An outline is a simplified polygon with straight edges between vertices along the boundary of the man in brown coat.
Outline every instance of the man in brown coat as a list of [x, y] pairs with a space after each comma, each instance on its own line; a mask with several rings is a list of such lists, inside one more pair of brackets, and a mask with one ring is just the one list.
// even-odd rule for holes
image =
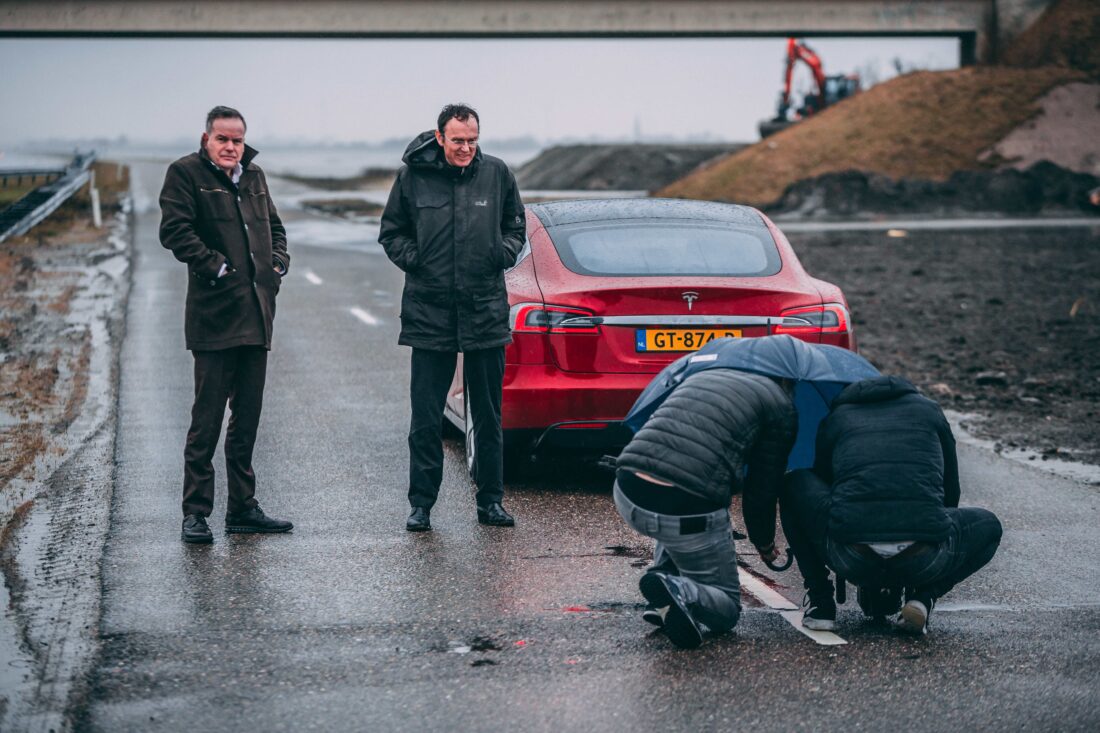
[[243, 143], [247, 124], [239, 111], [219, 105], [209, 112], [199, 151], [173, 162], [168, 170], [160, 197], [161, 212], [160, 242], [189, 268], [185, 316], [186, 347], [194, 353], [195, 399], [184, 451], [183, 525], [180, 539], [190, 543], [210, 543], [213, 537], [205, 519], [213, 509], [214, 471], [212, 462], [228, 401], [231, 413], [225, 441], [228, 494], [226, 532], [289, 532], [292, 523], [267, 517], [256, 503], [252, 456], [261, 409], [277, 292], [289, 265], [285, 230], [270, 197], [263, 171], [251, 161], [258, 152]]

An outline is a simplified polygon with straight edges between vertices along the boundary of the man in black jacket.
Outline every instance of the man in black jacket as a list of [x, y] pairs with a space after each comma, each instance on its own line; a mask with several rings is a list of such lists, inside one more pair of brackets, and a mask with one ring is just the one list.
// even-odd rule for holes
[[217, 106], [209, 112], [199, 151], [170, 164], [160, 197], [161, 212], [160, 242], [189, 268], [185, 316], [186, 345], [194, 356], [195, 398], [184, 453], [183, 542], [208, 544], [213, 538], [205, 519], [213, 510], [214, 474], [212, 460], [220, 433], [227, 401], [232, 413], [225, 439], [228, 496], [226, 531], [246, 533], [290, 531], [292, 523], [265, 516], [254, 497], [256, 481], [252, 461], [265, 384], [267, 353], [271, 346], [276, 294], [289, 265], [285, 230], [270, 197], [263, 171], [252, 162], [258, 151], [244, 144], [246, 125], [242, 114], [233, 108]]
[[807, 628], [828, 629], [835, 627], [836, 608], [827, 566], [860, 587], [860, 606], [871, 616], [886, 616], [898, 610], [901, 588], [907, 597], [898, 622], [901, 629], [923, 635], [935, 600], [990, 561], [998, 547], [1003, 529], [994, 514], [981, 508], [958, 508], [960, 490], [955, 441], [941, 409], [902, 377], [880, 377], [851, 384], [834, 399], [831, 412], [818, 429], [814, 469], [789, 473], [779, 499], [783, 528], [808, 590], [808, 606], [802, 622]]
[[657, 541], [654, 564], [640, 579], [640, 590], [656, 613], [646, 619], [662, 625], [671, 642], [682, 648], [699, 647], [704, 626], [717, 633], [732, 629], [741, 611], [738, 572], [729, 512], [732, 495], [741, 491], [743, 514], [749, 537], [763, 558], [772, 562], [778, 555], [775, 545], [776, 497], [797, 432], [797, 416], [791, 397], [790, 384], [764, 376], [726, 368], [714, 368], [695, 373], [676, 386], [620, 454], [613, 496], [618, 512], [631, 527]]
[[430, 511], [437, 498], [442, 478], [443, 454], [441, 433], [445, 398], [455, 372], [458, 351], [463, 353], [463, 376], [474, 429], [478, 522], [496, 526], [513, 526], [514, 519], [503, 507], [503, 451], [501, 409], [505, 346], [511, 342], [508, 299], [503, 272], [514, 265], [525, 239], [525, 211], [514, 177], [502, 160], [483, 154], [479, 146], [479, 117], [473, 108], [460, 104], [443, 107], [435, 130], [420, 134], [407, 148], [382, 217], [379, 240], [391, 261], [405, 272], [399, 343], [412, 347], [409, 500], [412, 510], [405, 527], [410, 531], [430, 531]]

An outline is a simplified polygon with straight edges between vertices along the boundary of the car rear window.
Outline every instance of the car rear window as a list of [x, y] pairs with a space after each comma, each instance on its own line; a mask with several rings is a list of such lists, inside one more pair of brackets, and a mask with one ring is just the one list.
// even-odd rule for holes
[[673, 221], [667, 220], [623, 220], [560, 225], [547, 229], [562, 262], [568, 269], [579, 274], [599, 276], [657, 276], [678, 275], [748, 277], [773, 275], [781, 269], [780, 256], [768, 229], [751, 229], [718, 222]]

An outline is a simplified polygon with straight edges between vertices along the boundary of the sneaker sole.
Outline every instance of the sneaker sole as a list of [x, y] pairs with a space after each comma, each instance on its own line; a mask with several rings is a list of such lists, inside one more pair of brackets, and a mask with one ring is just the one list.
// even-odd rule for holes
[[804, 618], [802, 621], [802, 626], [807, 629], [819, 631], [833, 631], [836, 627], [836, 622], [834, 621], [819, 619], [808, 619]]
[[233, 526], [226, 526], [225, 531], [228, 534], [269, 534], [286, 533], [291, 531], [294, 527], [290, 527], [283, 529], [265, 529], [253, 527]]
[[213, 543], [213, 536], [197, 537], [192, 537], [190, 538], [181, 533], [181, 539], [184, 543], [193, 544], [209, 544]]
[[923, 612], [918, 608], [907, 604], [901, 609], [900, 616], [900, 620], [898, 626], [901, 630], [912, 634], [923, 635], [927, 633], [927, 614]]
[[668, 606], [669, 608], [664, 620], [663, 629], [666, 635], [675, 646], [685, 649], [693, 649], [702, 645], [702, 634], [691, 618], [689, 613], [680, 600], [669, 591], [664, 581], [654, 573], [647, 573], [639, 580], [639, 587], [643, 595], [649, 603], [658, 608]]
[[412, 526], [406, 525], [406, 530], [410, 532], [422, 532], [431, 531], [432, 527], [429, 525], [422, 525]]
[[648, 623], [656, 627], [663, 627], [664, 621], [660, 613], [655, 609], [648, 609], [642, 613], [642, 619]]

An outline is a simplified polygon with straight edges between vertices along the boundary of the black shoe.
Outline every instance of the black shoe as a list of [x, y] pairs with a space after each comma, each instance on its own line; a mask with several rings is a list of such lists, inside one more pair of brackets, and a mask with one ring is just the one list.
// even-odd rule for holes
[[267, 517], [258, 505], [242, 512], [234, 514], [227, 513], [225, 521], [227, 533], [282, 533], [290, 531], [293, 527], [292, 522]]
[[185, 516], [182, 523], [181, 536], [182, 541], [187, 543], [202, 544], [213, 543], [213, 538], [212, 533], [207, 524], [205, 518], [199, 514], [190, 514]]
[[432, 528], [430, 522], [430, 510], [426, 507], [413, 507], [406, 523], [406, 530], [413, 532], [417, 532], [430, 531]]
[[802, 620], [802, 627], [813, 630], [831, 631], [835, 629], [837, 611], [835, 602], [831, 595], [824, 596], [810, 596], [808, 593], [803, 602], [805, 609]]
[[898, 613], [902, 605], [901, 588], [886, 588], [864, 587], [857, 587], [857, 598], [858, 604], [865, 615], [870, 618], [877, 620], [881, 620]]
[[514, 518], [506, 511], [500, 503], [493, 503], [484, 508], [479, 507], [477, 511], [478, 522], [485, 525], [511, 527], [515, 524]]
[[690, 649], [699, 647], [702, 643], [702, 631], [691, 615], [678, 586], [662, 573], [656, 572], [646, 572], [639, 581], [639, 587], [646, 600], [660, 613], [664, 610], [663, 628], [666, 635], [673, 644], [680, 648]]

